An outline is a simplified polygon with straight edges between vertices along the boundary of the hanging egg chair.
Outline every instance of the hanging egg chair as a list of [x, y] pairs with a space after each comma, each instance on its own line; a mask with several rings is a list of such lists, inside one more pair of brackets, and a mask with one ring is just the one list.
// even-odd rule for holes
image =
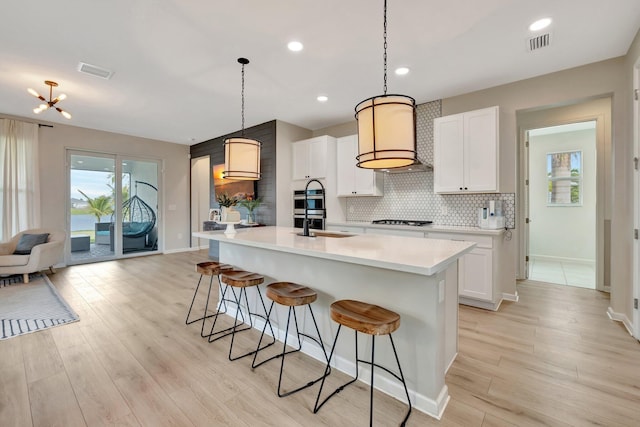
[[149, 186], [157, 191], [157, 188], [150, 184], [140, 181], [135, 181], [135, 194], [127, 200], [122, 203], [122, 216], [123, 228], [122, 233], [124, 237], [135, 238], [145, 236], [152, 230], [156, 222], [156, 215], [154, 209], [143, 200], [137, 196], [137, 187], [139, 183], [144, 184]]

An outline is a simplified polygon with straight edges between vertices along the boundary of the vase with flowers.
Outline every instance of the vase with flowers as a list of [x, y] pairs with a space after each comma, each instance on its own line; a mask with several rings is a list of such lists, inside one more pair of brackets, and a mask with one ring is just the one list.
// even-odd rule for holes
[[241, 206], [247, 208], [247, 224], [254, 224], [255, 222], [254, 210], [261, 204], [260, 198], [254, 198], [247, 194], [246, 198], [239, 200], [238, 203]]
[[227, 193], [223, 193], [216, 196], [216, 200], [219, 204], [221, 208], [221, 222], [239, 222], [240, 218], [240, 213], [233, 208], [238, 204], [238, 199], [235, 197], [230, 197]]

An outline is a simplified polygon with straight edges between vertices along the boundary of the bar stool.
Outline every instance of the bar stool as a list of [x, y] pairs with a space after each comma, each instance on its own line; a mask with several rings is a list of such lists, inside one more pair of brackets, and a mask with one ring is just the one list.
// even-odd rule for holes
[[[309, 387], [321, 380], [330, 373], [327, 373], [305, 384], [285, 393], [281, 392], [282, 376], [285, 359], [285, 355], [300, 351], [302, 346], [301, 336], [307, 337], [318, 344], [322, 349], [327, 363], [329, 363], [329, 359], [321, 339], [320, 333], [311, 305], [317, 298], [317, 292], [311, 288], [290, 282], [276, 282], [267, 286], [266, 293], [267, 297], [272, 300], [267, 316], [270, 317], [272, 311], [275, 303], [288, 307], [288, 314], [283, 347], [282, 352], [260, 362], [256, 363], [258, 351], [255, 352], [252, 364], [253, 369], [269, 361], [277, 358], [281, 358], [281, 363], [278, 384], [277, 393], [279, 397], [284, 397]], [[300, 332], [297, 319], [295, 308], [300, 306], [307, 306], [309, 310], [316, 332], [316, 337]], [[287, 341], [292, 312], [293, 316], [298, 340], [298, 348], [292, 350], [286, 351]], [[258, 345], [259, 348], [265, 333], [267, 325], [265, 323]]]
[[[222, 285], [220, 279], [220, 274], [222, 271], [233, 270], [232, 266], [227, 264], [223, 264], [213, 261], [209, 261], [196, 264], [196, 272], [201, 274], [199, 280], [193, 295], [192, 301], [184, 324], [188, 325], [202, 320], [201, 335], [204, 339], [207, 335], [204, 334], [204, 330], [206, 319], [216, 316], [221, 313], [226, 312], [226, 301], [224, 297], [226, 290], [223, 293]], [[190, 320], [190, 316], [194, 305], [203, 276], [210, 276], [210, 279], [206, 302], [203, 316]], [[211, 294], [213, 278], [214, 276], [218, 276], [218, 281], [220, 292], [220, 299], [219, 303], [225, 307], [224, 311], [217, 310], [216, 313], [208, 314], [208, 307]]]
[[[233, 326], [217, 331], [215, 329], [218, 318], [215, 318], [208, 336], [208, 342], [210, 343], [226, 336], [231, 335], [231, 340], [228, 358], [232, 361], [248, 356], [275, 343], [275, 335], [267, 314], [266, 308], [262, 294], [258, 285], [264, 283], [264, 276], [254, 273], [237, 269], [221, 271], [221, 281], [230, 287], [237, 307]], [[253, 323], [252, 316], [264, 318], [265, 322], [265, 328], [269, 326], [273, 340], [268, 344], [255, 350], [247, 352], [238, 356], [232, 356], [235, 334], [238, 332], [249, 330], [253, 328]], [[261, 304], [263, 308], [265, 315], [251, 312], [250, 306], [246, 291], [247, 287], [255, 287]], [[242, 314], [242, 300], [243, 294], [246, 304], [247, 316], [249, 320], [249, 325], [239, 328], [244, 322], [238, 323], [238, 314]], [[236, 294], [234, 288], [239, 288], [239, 294]]]
[[[314, 414], [333, 396], [358, 379], [358, 363], [362, 362], [371, 366], [370, 391], [370, 412], [369, 416], [370, 426], [373, 426], [373, 400], [374, 378], [374, 366], [382, 369], [393, 376], [402, 383], [406, 394], [409, 409], [400, 426], [405, 426], [412, 409], [409, 395], [391, 333], [400, 327], [400, 317], [397, 313], [375, 305], [353, 300], [338, 300], [331, 304], [331, 318], [339, 324], [329, 358], [330, 359], [333, 355], [340, 332], [343, 325], [354, 330], [355, 336], [356, 377], [338, 388], [320, 403], [319, 402], [325, 380], [323, 377], [314, 408]], [[376, 335], [388, 335], [392, 346], [399, 373], [396, 373], [385, 367], [375, 363], [374, 359], [375, 349], [375, 339]], [[357, 337], [359, 332], [372, 336], [371, 360], [369, 361], [359, 359]], [[325, 373], [330, 369], [328, 363]]]

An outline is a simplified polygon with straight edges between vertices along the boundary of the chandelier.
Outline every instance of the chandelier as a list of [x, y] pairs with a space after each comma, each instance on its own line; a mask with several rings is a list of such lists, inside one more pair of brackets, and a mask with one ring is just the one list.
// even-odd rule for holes
[[261, 142], [256, 140], [244, 137], [244, 66], [250, 62], [245, 58], [238, 58], [238, 63], [242, 64], [242, 70], [241, 74], [242, 78], [241, 107], [242, 123], [241, 136], [228, 138], [224, 141], [225, 157], [225, 166], [222, 175], [223, 179], [248, 180], [258, 180], [261, 178], [260, 165], [260, 160]]
[[44, 102], [32, 111], [37, 114], [41, 113], [41, 112], [50, 108], [54, 108], [66, 118], [71, 119], [71, 114], [67, 112], [56, 106], [58, 102], [63, 100], [66, 98], [66, 94], [61, 94], [55, 98], [52, 97], [52, 93], [53, 87], [57, 87], [58, 83], [49, 80], [45, 80], [44, 83], [49, 86], [49, 102], [42, 96], [32, 88], [28, 88], [28, 92], [32, 95]]
[[372, 97], [361, 102], [355, 107], [358, 130], [358, 146], [357, 167], [371, 169], [390, 169], [408, 166], [417, 162], [416, 141], [416, 104], [413, 98], [405, 95], [387, 94], [387, 1], [384, 0], [383, 43], [384, 55], [384, 91], [383, 95]]

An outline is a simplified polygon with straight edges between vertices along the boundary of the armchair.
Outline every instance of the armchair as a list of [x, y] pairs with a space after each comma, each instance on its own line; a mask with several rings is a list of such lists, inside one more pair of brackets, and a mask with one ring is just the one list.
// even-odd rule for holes
[[[48, 229], [32, 229], [20, 232], [7, 242], [0, 243], [0, 275], [23, 274], [23, 279], [24, 283], [29, 283], [29, 273], [37, 272], [48, 267], [54, 273], [53, 266], [63, 260], [64, 252], [64, 248], [66, 237], [66, 232], [60, 230]], [[49, 233], [48, 242], [34, 246], [29, 255], [15, 255], [13, 254], [20, 239], [21, 235], [26, 233], [31, 234]]]

